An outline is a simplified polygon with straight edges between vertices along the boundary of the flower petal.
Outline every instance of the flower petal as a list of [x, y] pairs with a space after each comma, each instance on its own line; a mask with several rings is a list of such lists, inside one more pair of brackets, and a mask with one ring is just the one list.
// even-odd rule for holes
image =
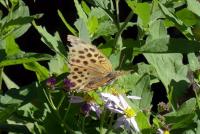
[[142, 98], [138, 96], [127, 96], [127, 98], [132, 99], [136, 99], [137, 100]]
[[134, 117], [133, 116], [130, 120], [131, 123], [135, 130], [135, 131], [140, 132], [139, 128], [136, 121]]
[[123, 115], [121, 118], [120, 116], [117, 120], [115, 125], [114, 126], [115, 129], [120, 127], [123, 123], [124, 124], [125, 117]]
[[122, 95], [117, 96], [119, 97], [121, 105], [122, 105], [123, 109], [128, 109], [126, 108], [130, 107], [126, 101], [123, 97]]
[[84, 101], [84, 99], [82, 97], [78, 96], [69, 96], [70, 99], [69, 100], [70, 103], [80, 103]]

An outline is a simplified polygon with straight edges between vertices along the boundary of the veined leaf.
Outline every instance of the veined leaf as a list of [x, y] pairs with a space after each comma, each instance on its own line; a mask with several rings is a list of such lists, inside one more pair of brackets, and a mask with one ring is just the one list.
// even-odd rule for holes
[[43, 54], [31, 53], [22, 53], [14, 55], [10, 56], [7, 56], [6, 59], [1, 60], [0, 63], [0, 67], [3, 67], [13, 65], [21, 64], [37, 61], [42, 61], [51, 59], [51, 56], [47, 54]]

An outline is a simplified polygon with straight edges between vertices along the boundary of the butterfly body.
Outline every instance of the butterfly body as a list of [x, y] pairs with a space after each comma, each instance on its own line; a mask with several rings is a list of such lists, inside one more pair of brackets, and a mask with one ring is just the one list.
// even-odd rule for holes
[[110, 83], [118, 77], [118, 76], [124, 74], [120, 71], [113, 71], [111, 62], [94, 46], [81, 40], [77, 37], [70, 35], [68, 35], [68, 42], [69, 41], [71, 46], [67, 46], [69, 47], [68, 61], [68, 65], [70, 69], [70, 73], [68, 77], [68, 78], [74, 85], [71, 89], [71, 90], [76, 91], [83, 91], [85, 92], [96, 89], [99, 87], [104, 86]]

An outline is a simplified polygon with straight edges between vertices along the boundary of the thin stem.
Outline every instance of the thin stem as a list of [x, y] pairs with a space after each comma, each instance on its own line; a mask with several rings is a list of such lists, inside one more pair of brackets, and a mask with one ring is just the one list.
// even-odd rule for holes
[[85, 121], [86, 117], [84, 116], [82, 119], [82, 126], [81, 124], [82, 133], [85, 134]]
[[106, 109], [104, 109], [101, 115], [100, 124], [100, 128], [99, 131], [100, 129], [100, 134], [103, 134], [103, 127], [106, 113]]
[[69, 102], [67, 109], [67, 111], [66, 111], [64, 116], [63, 121], [65, 121], [69, 112], [70, 106], [71, 108], [71, 103]]
[[111, 113], [111, 117], [109, 123], [108, 129], [106, 133], [107, 134], [109, 134], [110, 133], [112, 129], [112, 125], [114, 118], [114, 114]]
[[0, 68], [0, 91], [3, 91], [1, 90], [2, 88], [2, 78], [3, 80], [2, 76], [3, 72], [3, 68]]
[[47, 101], [51, 107], [52, 109], [57, 110], [57, 109], [54, 104], [51, 98], [49, 92], [48, 94], [44, 88], [43, 91], [47, 100]]
[[59, 113], [59, 112], [55, 106], [52, 99], [51, 100], [51, 96], [49, 92], [47, 93], [44, 88], [43, 91], [45, 95], [47, 101], [53, 114], [57, 117], [57, 121], [58, 121], [60, 125], [61, 123], [61, 128], [62, 126], [65, 131], [69, 131], [70, 133], [74, 133], [74, 131], [66, 124], [64, 120], [63, 121]]
[[115, 0], [116, 12], [116, 21], [117, 21], [116, 25], [119, 31], [120, 28], [120, 24], [119, 13], [119, 0]]
[[[133, 12], [131, 11], [129, 14], [120, 28], [115, 37], [115, 43], [116, 45], [120, 37], [126, 26], [133, 16]], [[120, 52], [122, 48], [122, 47], [121, 45], [119, 48]]]
[[[71, 106], [71, 102], [70, 101], [67, 108], [67, 112], [66, 110], [63, 120], [64, 121], [65, 121], [69, 112], [69, 110]], [[72, 93], [72, 96], [74, 96], [74, 93]]]
[[62, 94], [62, 97], [59, 102], [57, 108], [59, 110], [61, 105], [62, 105], [63, 102], [66, 96], [66, 94]]

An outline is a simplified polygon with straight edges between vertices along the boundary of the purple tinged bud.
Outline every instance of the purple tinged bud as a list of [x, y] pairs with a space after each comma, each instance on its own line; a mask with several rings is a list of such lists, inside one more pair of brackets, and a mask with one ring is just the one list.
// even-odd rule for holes
[[75, 84], [68, 79], [64, 79], [64, 88], [67, 90], [71, 89], [70, 88], [75, 86]]
[[87, 116], [89, 116], [89, 112], [91, 111], [91, 105], [88, 103], [84, 103], [81, 107], [81, 112]]
[[56, 82], [56, 78], [55, 77], [51, 77], [47, 79], [46, 84], [49, 88], [54, 89], [55, 87]]

